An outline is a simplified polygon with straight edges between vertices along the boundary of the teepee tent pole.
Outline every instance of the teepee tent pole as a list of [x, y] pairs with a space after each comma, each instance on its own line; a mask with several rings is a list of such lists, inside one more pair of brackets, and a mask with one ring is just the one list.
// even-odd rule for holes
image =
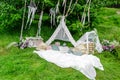
[[21, 41], [23, 37], [22, 38], [23, 33], [24, 21], [26, 8], [26, 2], [28, 1], [25, 0], [24, 9], [22, 22], [21, 32], [20, 37], [20, 41]]

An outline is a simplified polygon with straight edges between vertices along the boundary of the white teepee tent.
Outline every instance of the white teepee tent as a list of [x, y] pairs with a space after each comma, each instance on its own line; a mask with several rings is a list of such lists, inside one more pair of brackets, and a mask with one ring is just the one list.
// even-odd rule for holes
[[87, 51], [89, 51], [89, 43], [92, 42], [95, 44], [95, 48], [100, 54], [103, 50], [103, 49], [97, 34], [97, 31], [89, 31], [91, 32], [87, 32], [76, 42], [77, 46], [80, 44], [87, 44]]
[[52, 44], [50, 43], [56, 39], [59, 40], [67, 41], [71, 42], [73, 46], [76, 46], [76, 43], [69, 31], [66, 25], [65, 20], [65, 16], [62, 16], [60, 22], [60, 23], [57, 28], [53, 34], [46, 43], [47, 45]]

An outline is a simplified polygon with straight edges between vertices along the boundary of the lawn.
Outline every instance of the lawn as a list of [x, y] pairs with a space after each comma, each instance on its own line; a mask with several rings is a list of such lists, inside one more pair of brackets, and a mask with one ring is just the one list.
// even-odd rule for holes
[[[17, 35], [3, 34], [1, 35], [0, 36], [0, 80], [89, 80], [83, 74], [78, 71], [71, 68], [61, 68], [52, 63], [50, 63], [43, 59], [36, 54], [32, 52], [36, 49], [32, 48], [20, 49], [16, 47], [12, 47], [8, 49], [6, 49], [6, 46], [10, 43], [14, 41], [18, 41], [19, 40], [19, 36]], [[102, 11], [106, 10], [110, 11], [111, 14], [106, 14], [106, 12], [102, 13], [97, 13], [100, 14], [97, 19], [99, 22], [97, 22], [98, 26], [96, 28], [100, 37], [100, 40], [105, 39], [113, 40], [114, 39], [120, 41], [120, 37], [118, 33], [120, 32], [120, 22], [119, 24], [120, 18], [116, 16], [120, 16], [120, 15], [116, 14], [117, 9], [108, 9], [106, 8], [101, 10]], [[96, 80], [120, 80], [120, 59], [109, 52], [105, 51], [107, 52], [103, 52], [100, 54], [96, 54], [94, 55], [100, 58], [102, 65], [103, 63], [104, 71], [101, 71], [97, 69], [96, 70], [97, 73]], [[113, 17], [115, 19], [114, 23], [110, 21], [113, 21]], [[98, 20], [100, 19], [102, 19], [105, 21], [102, 21], [102, 22]], [[45, 37], [45, 41], [47, 38], [48, 37]], [[115, 23], [116, 22], [118, 23], [118, 26], [116, 23]], [[43, 33], [42, 36], [45, 36]], [[120, 53], [120, 52], [118, 53], [119, 55]], [[102, 18], [106, 18], [104, 19]], [[118, 19], [119, 21], [117, 21]], [[108, 17], [109, 16], [111, 17]], [[109, 22], [111, 23], [108, 23]], [[109, 25], [110, 24], [112, 25]], [[114, 26], [116, 27], [113, 27]]]

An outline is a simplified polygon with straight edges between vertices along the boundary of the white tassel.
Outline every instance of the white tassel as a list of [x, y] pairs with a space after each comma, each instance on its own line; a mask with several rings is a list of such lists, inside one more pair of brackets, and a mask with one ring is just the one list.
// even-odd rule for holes
[[43, 11], [41, 11], [41, 12], [38, 24], [38, 31], [36, 36], [38, 36], [36, 37], [40, 36], [41, 30], [42, 19], [43, 15]]
[[54, 12], [53, 17], [53, 25], [57, 25], [55, 23], [55, 18], [56, 14]]
[[63, 0], [62, 6], [64, 6], [65, 5], [67, 1], [65, 0]]
[[29, 29], [30, 27], [30, 26], [33, 20], [34, 20], [34, 16], [37, 9], [37, 7], [34, 7], [28, 6], [28, 17], [27, 22], [25, 27], [26, 29], [29, 22]]
[[50, 20], [51, 26], [52, 29], [52, 25], [56, 25], [55, 22], [55, 17], [56, 15], [55, 10], [56, 9], [52, 8], [50, 10], [51, 22]]
[[[86, 11], [87, 5], [88, 5], [90, 0], [87, 0], [84, 10], [81, 20], [82, 25], [84, 26], [86, 17]], [[89, 16], [88, 15], [88, 17], [89, 17]]]
[[86, 18], [86, 14], [85, 12], [83, 19], [82, 25], [84, 26]]
[[58, 2], [55, 9], [57, 10], [55, 11], [57, 15], [58, 12], [59, 14], [59, 4], [60, 6], [59, 0], [58, 1]]
[[76, 3], [75, 1], [74, 5], [69, 14], [70, 15], [73, 11], [78, 1], [79, 0], [76, 0]]
[[38, 8], [31, 8], [32, 12], [30, 21], [29, 26], [30, 29], [30, 26], [33, 20], [34, 20], [34, 16], [37, 9]]
[[70, 10], [71, 6], [73, 0], [70, 0], [70, 3], [68, 9], [66, 13], [66, 15], [67, 17]]
[[30, 14], [31, 16], [32, 11], [29, 5], [28, 8], [28, 17], [25, 28], [27, 28], [28, 23], [30, 19]]

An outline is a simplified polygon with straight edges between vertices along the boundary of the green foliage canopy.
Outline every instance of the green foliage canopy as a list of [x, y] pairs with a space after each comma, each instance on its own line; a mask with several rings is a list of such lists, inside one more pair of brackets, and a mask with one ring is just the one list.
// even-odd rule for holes
[[[11, 5], [10, 5], [7, 3], [1, 2], [0, 5], [0, 20], [1, 22], [0, 27], [0, 31], [3, 31], [5, 29], [10, 29], [14, 27], [17, 27], [17, 25], [19, 22], [17, 21], [21, 18], [20, 14], [17, 13], [16, 8]], [[16, 23], [16, 24], [15, 25], [15, 23]]]
[[[14, 31], [19, 31], [21, 26], [22, 20], [23, 11], [24, 7], [24, 0], [17, 0], [19, 1], [13, 0], [0, 0], [0, 20], [1, 22], [0, 27], [0, 31], [8, 30], [12, 31], [10, 30], [17, 29]], [[78, 0], [78, 2], [75, 7], [75, 8], [71, 14], [70, 14], [68, 18], [67, 16], [67, 20], [68, 24], [67, 22], [68, 27], [72, 25], [71, 30], [76, 30], [74, 29], [78, 30], [78, 27], [75, 27], [77, 26], [73, 24], [79, 24], [77, 23], [80, 22], [80, 21], [84, 7], [86, 3], [86, 1], [84, 0]], [[96, 13], [99, 9], [99, 8], [104, 6], [109, 7], [114, 7], [115, 5], [119, 5], [120, 3], [120, 1], [118, 0], [92, 0], [90, 13], [92, 14], [90, 14], [91, 20], [90, 26], [91, 28], [94, 21], [97, 16], [96, 17]], [[45, 16], [44, 14], [43, 18], [43, 24], [46, 24], [46, 22], [49, 22], [50, 18], [49, 16], [49, 12], [50, 8], [54, 8], [56, 6], [57, 2], [57, 0], [34, 0], [38, 7], [37, 14], [35, 15], [39, 15], [42, 9], [42, 6], [44, 2], [44, 8], [43, 8]], [[60, 4], [59, 9], [60, 7], [60, 12], [58, 16], [61, 15], [62, 15], [63, 11], [62, 1], [64, 0], [60, 0]], [[68, 7], [70, 0], [68, 0], [66, 9], [68, 9]], [[27, 0], [27, 6], [29, 5], [30, 1], [31, 0]], [[75, 2], [75, 0], [74, 0], [72, 6], [72, 8]], [[26, 13], [26, 20], [27, 18], [27, 11]], [[81, 23], [79, 23], [80, 24], [79, 26], [81, 27]], [[39, 19], [37, 18], [40, 16], [36, 17], [36, 19]]]

